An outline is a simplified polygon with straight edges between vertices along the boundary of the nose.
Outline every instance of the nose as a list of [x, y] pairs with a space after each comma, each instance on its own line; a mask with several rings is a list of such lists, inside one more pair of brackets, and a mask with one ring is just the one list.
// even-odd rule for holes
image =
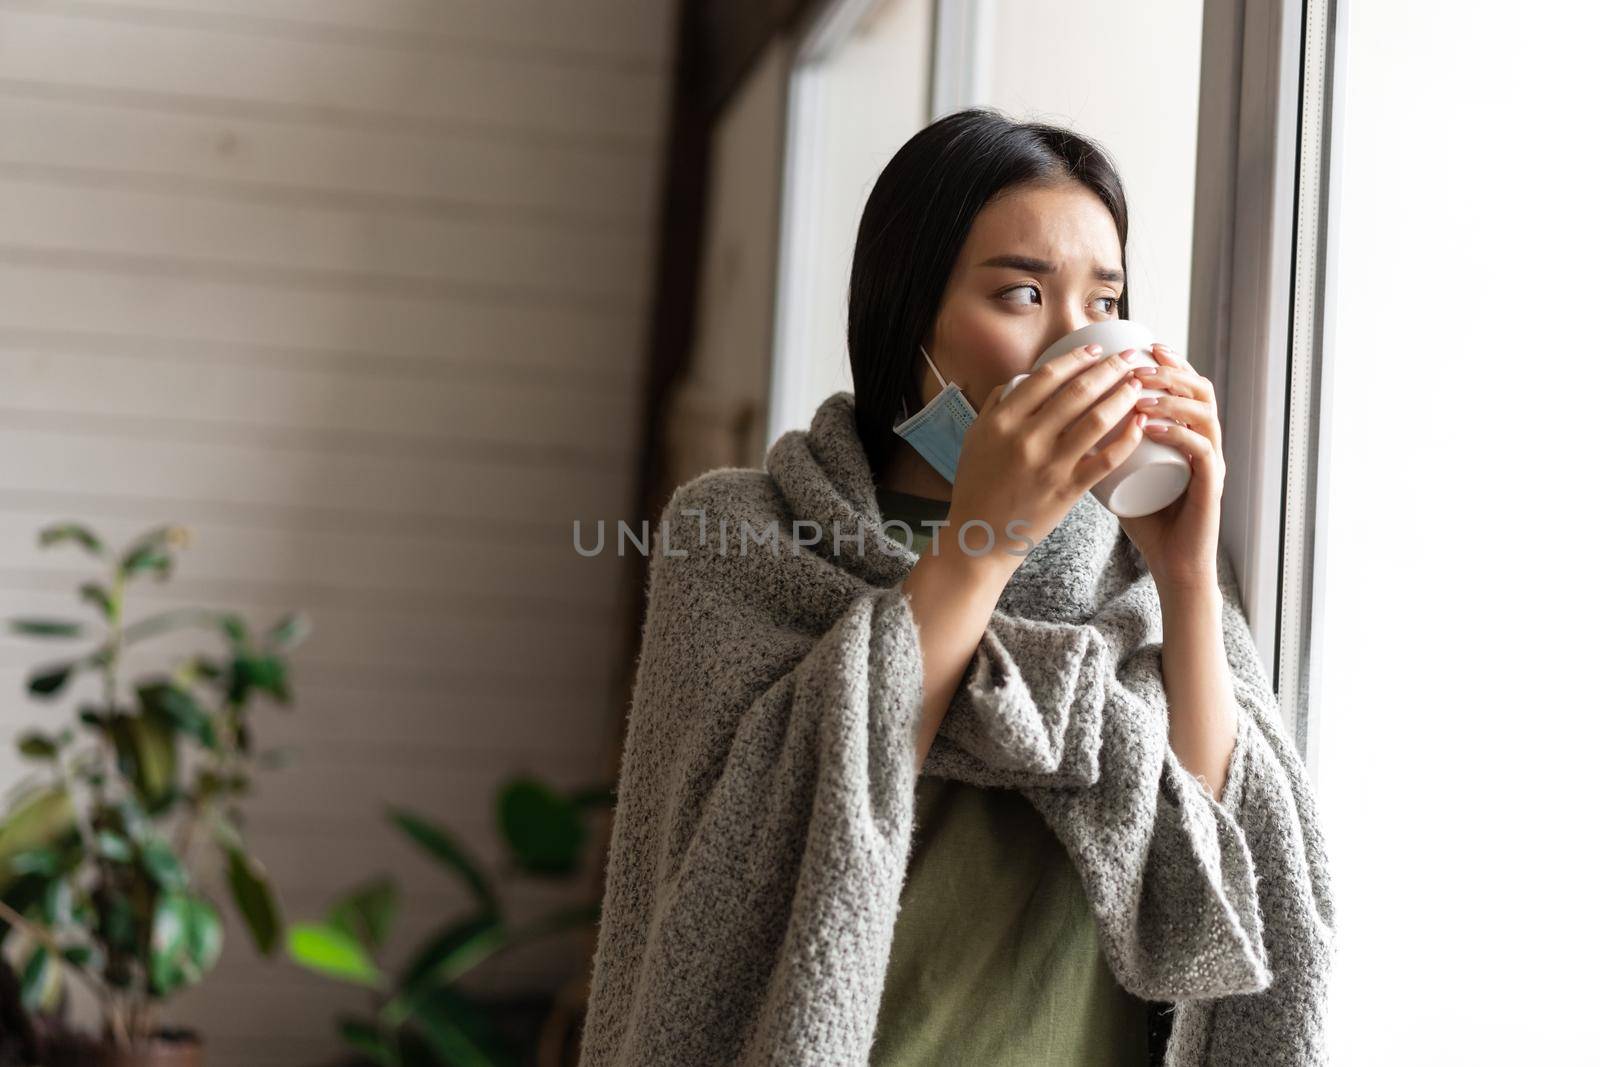
[[1054, 332], [1049, 340], [1053, 341], [1090, 324], [1092, 320], [1082, 307], [1069, 307], [1061, 310], [1051, 324]]

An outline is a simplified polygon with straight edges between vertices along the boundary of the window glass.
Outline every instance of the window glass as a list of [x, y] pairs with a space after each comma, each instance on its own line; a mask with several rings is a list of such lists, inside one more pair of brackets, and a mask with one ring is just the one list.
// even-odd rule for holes
[[1600, 747], [1600, 698], [1596, 694], [1596, 441], [1591, 431], [1593, 325], [1578, 312], [1594, 305], [1596, 214], [1587, 102], [1595, 99], [1592, 46], [1600, 26], [1591, 6], [1544, 2], [1517, 6], [1392, 0], [1350, 5], [1338, 195], [1331, 221], [1331, 446], [1323, 458], [1332, 496], [1319, 550], [1326, 553], [1320, 683], [1312, 698], [1320, 730], [1319, 788], [1334, 867], [1340, 946], [1330, 1014], [1334, 1063], [1572, 1063], [1588, 1039], [1572, 1006], [1592, 1003], [1600, 989], [1591, 960], [1596, 946], [1593, 762]]

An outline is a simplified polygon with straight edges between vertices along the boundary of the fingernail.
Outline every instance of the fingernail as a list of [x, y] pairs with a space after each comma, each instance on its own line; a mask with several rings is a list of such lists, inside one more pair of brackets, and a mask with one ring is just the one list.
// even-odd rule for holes
[[1134, 369], [1134, 373], [1146, 377], [1156, 374], [1160, 368], [1144, 366], [1139, 366]]
[[1096, 343], [1087, 346], [1086, 350], [1089, 355], [1099, 355], [1103, 350], [1101, 345]]

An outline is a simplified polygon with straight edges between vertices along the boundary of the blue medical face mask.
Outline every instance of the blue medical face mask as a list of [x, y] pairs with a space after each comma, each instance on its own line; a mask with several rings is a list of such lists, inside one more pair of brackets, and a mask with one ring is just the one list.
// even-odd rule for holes
[[924, 348], [919, 344], [919, 349], [943, 387], [941, 391], [916, 413], [893, 427], [893, 432], [902, 437], [953, 485], [955, 478], [958, 458], [967, 428], [976, 420], [977, 414], [958, 386], [953, 383], [946, 383]]

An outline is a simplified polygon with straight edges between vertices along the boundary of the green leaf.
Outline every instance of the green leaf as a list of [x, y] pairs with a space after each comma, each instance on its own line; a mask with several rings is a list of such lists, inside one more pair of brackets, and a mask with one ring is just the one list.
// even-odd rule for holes
[[132, 841], [143, 841], [151, 836], [151, 821], [146, 811], [136, 798], [129, 793], [116, 798], [111, 805], [110, 814], [115, 815], [112, 827]]
[[53, 695], [62, 689], [80, 665], [81, 661], [76, 660], [67, 662], [54, 664], [41, 668], [29, 675], [27, 689], [36, 696], [45, 697]]
[[331, 907], [328, 918], [329, 923], [362, 943], [369, 951], [376, 952], [382, 948], [388, 938], [396, 908], [398, 891], [394, 879], [384, 876], [365, 883], [352, 890]]
[[452, 990], [440, 989], [417, 1007], [415, 1023], [440, 1060], [451, 1067], [509, 1067], [516, 1061], [504, 1038], [483, 1010]]
[[197, 657], [193, 662], [193, 669], [196, 676], [214, 682], [223, 678], [225, 673], [224, 667], [217, 661], [207, 657]]
[[280, 651], [286, 651], [301, 643], [311, 632], [310, 618], [303, 612], [296, 611], [286, 615], [270, 628], [266, 635], [267, 641]]
[[195, 738], [212, 751], [217, 748], [217, 739], [212, 715], [198, 703], [188, 691], [166, 680], [162, 679], [138, 686], [136, 691], [142, 708], [147, 715], [164, 720], [176, 731]]
[[21, 854], [58, 844], [65, 838], [75, 834], [74, 811], [71, 798], [64, 787], [52, 786], [26, 795], [13, 805], [4, 822], [0, 822], [0, 891], [4, 890], [17, 875], [12, 870], [12, 861]]
[[405, 1020], [422, 1001], [438, 989], [447, 986], [504, 947], [508, 942], [507, 931], [495, 914], [481, 914], [459, 920], [432, 937], [416, 954], [399, 983], [397, 995], [382, 1010], [381, 1017], [386, 1024], [396, 1026]]
[[290, 927], [287, 946], [290, 957], [303, 967], [339, 980], [372, 988], [381, 988], [386, 980], [359, 942], [334, 926], [324, 923], [296, 923]]
[[187, 885], [187, 873], [178, 857], [164, 841], [155, 837], [149, 837], [140, 842], [139, 851], [141, 865], [157, 885], [168, 891], [181, 891]]
[[101, 830], [95, 835], [96, 847], [102, 856], [115, 862], [130, 862], [133, 857], [133, 850], [131, 844], [126, 838], [111, 830]]
[[222, 945], [222, 922], [219, 912], [205, 900], [198, 898], [190, 898], [191, 940], [196, 951], [195, 956], [202, 972], [211, 968], [220, 957]]
[[40, 847], [19, 852], [12, 857], [10, 863], [10, 871], [19, 876], [34, 874], [52, 878], [59, 873], [63, 865], [63, 852], [54, 847]]
[[92, 971], [98, 971], [102, 965], [103, 955], [98, 947], [92, 943], [65, 947], [61, 953], [66, 960], [81, 969]]
[[33, 618], [15, 618], [10, 621], [10, 630], [24, 636], [54, 638], [75, 638], [83, 635], [83, 626], [79, 622], [68, 620]]
[[98, 910], [92, 898], [79, 897], [71, 903], [71, 918], [74, 925], [81, 930], [93, 931], [97, 923]]
[[385, 1043], [382, 1032], [376, 1027], [365, 1021], [346, 1017], [338, 1021], [337, 1028], [341, 1038], [361, 1055], [381, 1067], [400, 1067], [400, 1060], [394, 1051]]
[[51, 879], [45, 890], [42, 903], [46, 922], [52, 929], [61, 930], [72, 922], [72, 895], [69, 881], [61, 876]]
[[558, 794], [537, 780], [525, 778], [511, 781], [501, 791], [497, 804], [500, 830], [518, 866], [528, 873], [554, 875], [571, 873], [578, 865], [586, 833], [580, 810], [571, 800]]
[[[12, 879], [0, 894], [0, 899], [16, 913], [26, 915], [40, 906], [48, 881], [46, 877], [35, 874], [21, 874], [11, 877], [9, 872], [3, 872]], [[0, 915], [0, 943], [11, 928], [11, 923], [4, 915]]]
[[214, 839], [224, 851], [242, 850], [246, 847], [240, 831], [229, 816], [213, 809], [207, 819], [207, 824]]
[[31, 731], [22, 735], [18, 738], [17, 745], [19, 752], [26, 758], [45, 760], [53, 760], [58, 750], [55, 741], [41, 732]]
[[198, 982], [220, 957], [222, 937], [221, 919], [215, 908], [201, 898], [182, 892], [166, 891], [158, 899], [152, 920], [148, 979], [151, 992], [158, 996], [165, 996], [181, 988]]
[[146, 572], [151, 572], [164, 582], [169, 576], [174, 563], [170, 548], [183, 546], [188, 541], [188, 532], [185, 527], [170, 525], [151, 529], [135, 540], [126, 550], [119, 564], [119, 573], [129, 577]]
[[79, 592], [81, 599], [97, 607], [104, 619], [109, 620], [115, 616], [116, 611], [110, 592], [99, 582], [86, 582], [79, 585]]
[[103, 546], [99, 539], [86, 527], [76, 523], [64, 522], [48, 526], [40, 532], [39, 542], [41, 547], [49, 547], [60, 542], [77, 543], [93, 556], [103, 555]]
[[152, 814], [159, 814], [175, 799], [177, 791], [177, 749], [172, 727], [163, 717], [146, 714], [133, 715], [119, 714], [110, 717], [105, 726], [113, 742], [119, 770], [134, 786], [140, 798]]
[[498, 904], [493, 890], [479, 865], [450, 834], [419, 816], [401, 809], [391, 807], [388, 811], [389, 819], [427, 852], [455, 872], [467, 885], [489, 911], [498, 911]]
[[122, 894], [113, 894], [106, 899], [101, 920], [101, 936], [109, 951], [120, 956], [131, 956], [141, 954], [142, 947], [139, 943], [139, 927], [138, 920], [127, 897]]
[[226, 788], [225, 780], [210, 769], [203, 769], [196, 772], [191, 789], [192, 802], [197, 805], [203, 805], [214, 797], [220, 795]]
[[234, 849], [228, 852], [228, 880], [235, 902], [251, 933], [260, 955], [269, 956], [277, 950], [281, 935], [281, 918], [275, 897], [260, 864], [240, 850]]
[[125, 577], [131, 578], [145, 572], [153, 573], [159, 580], [164, 581], [169, 578], [174, 562], [171, 554], [161, 547], [147, 546], [128, 556], [122, 564], [122, 572]]
[[280, 704], [288, 704], [291, 700], [285, 664], [278, 657], [241, 654], [234, 658], [229, 687], [229, 700], [236, 703], [243, 703], [252, 689], [259, 689], [269, 694]]
[[243, 619], [235, 614], [225, 614], [218, 619], [218, 623], [231, 645], [240, 650], [247, 648], [249, 643], [248, 636], [248, 629]]
[[21, 996], [24, 1007], [31, 1011], [37, 1012], [42, 1008], [48, 990], [50, 974], [50, 953], [43, 945], [35, 947], [28, 959], [20, 976]]
[[128, 645], [187, 626], [201, 626], [209, 628], [216, 624], [218, 612], [213, 609], [190, 607], [181, 607], [142, 618], [126, 626], [122, 634], [123, 645]]

